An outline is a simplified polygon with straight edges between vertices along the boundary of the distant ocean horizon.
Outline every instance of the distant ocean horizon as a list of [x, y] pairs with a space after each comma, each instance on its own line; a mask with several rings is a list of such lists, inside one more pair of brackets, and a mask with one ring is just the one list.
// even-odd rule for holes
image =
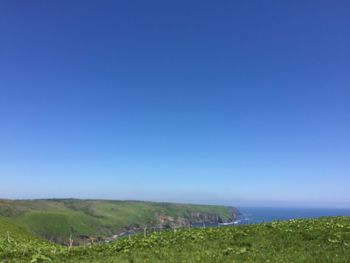
[[327, 216], [350, 216], [350, 209], [344, 208], [288, 208], [266, 207], [238, 207], [238, 209], [242, 215], [238, 219], [238, 224], [252, 224], [265, 222], [278, 221], [288, 220], [292, 219], [311, 218], [315, 218]]

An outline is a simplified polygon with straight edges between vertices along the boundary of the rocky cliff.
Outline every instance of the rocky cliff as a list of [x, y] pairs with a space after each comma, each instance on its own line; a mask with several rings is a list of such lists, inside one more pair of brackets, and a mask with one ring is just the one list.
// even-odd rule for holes
[[201, 224], [215, 224], [235, 221], [240, 214], [237, 208], [231, 207], [227, 207], [228, 212], [228, 216], [223, 217], [222, 214], [217, 213], [213, 212], [193, 211], [190, 212], [186, 215], [180, 216], [175, 217], [164, 214], [156, 214], [157, 224], [159, 227], [168, 228], [172, 228], [187, 227], [192, 225]]

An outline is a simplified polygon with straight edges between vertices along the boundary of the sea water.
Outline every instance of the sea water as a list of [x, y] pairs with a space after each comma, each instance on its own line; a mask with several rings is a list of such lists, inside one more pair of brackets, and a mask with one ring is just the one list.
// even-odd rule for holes
[[238, 209], [242, 215], [238, 219], [238, 224], [251, 224], [264, 222], [279, 221], [292, 219], [309, 218], [316, 218], [326, 216], [350, 216], [350, 209], [343, 209], [309, 208], [282, 208], [260, 207], [238, 207]]

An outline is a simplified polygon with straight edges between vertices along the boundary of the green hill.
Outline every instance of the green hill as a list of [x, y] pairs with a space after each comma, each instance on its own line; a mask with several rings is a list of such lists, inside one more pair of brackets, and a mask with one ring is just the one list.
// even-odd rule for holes
[[220, 262], [308, 262], [349, 262], [350, 256], [350, 217], [334, 217], [329, 218], [294, 220], [243, 226], [194, 229], [171, 230], [156, 232], [146, 236], [142, 234], [104, 244], [74, 247], [60, 246], [41, 241], [34, 237], [31, 241], [13, 238], [8, 242], [7, 237], [7, 231], [12, 230], [17, 232], [19, 236], [30, 236], [15, 226], [10, 224], [6, 221], [0, 219], [0, 262], [7, 262], [132, 262]]
[[14, 224], [8, 220], [4, 218], [0, 217], [0, 236], [3, 238], [7, 238], [19, 240], [22, 240], [31, 239], [35, 237], [24, 229]]
[[85, 239], [89, 236], [93, 236], [106, 237], [117, 234], [126, 230], [136, 230], [145, 227], [160, 227], [165, 228], [184, 227], [188, 226], [192, 223], [212, 223], [224, 221], [231, 221], [237, 216], [238, 212], [235, 208], [222, 206], [194, 205], [132, 201], [83, 200], [69, 199], [55, 199], [51, 200], [0, 200], [0, 215], [10, 220], [14, 223], [24, 228], [30, 232], [52, 241], [61, 243], [66, 241], [71, 236], [76, 240]]
[[30, 233], [24, 229], [18, 226], [6, 219], [0, 216], [0, 262], [27, 262], [33, 260], [33, 262], [37, 262], [41, 259], [46, 260], [50, 259], [44, 255], [42, 255], [42, 251], [46, 251], [46, 254], [52, 255], [52, 251], [55, 251], [56, 248], [60, 249], [61, 247], [57, 245], [44, 240]]

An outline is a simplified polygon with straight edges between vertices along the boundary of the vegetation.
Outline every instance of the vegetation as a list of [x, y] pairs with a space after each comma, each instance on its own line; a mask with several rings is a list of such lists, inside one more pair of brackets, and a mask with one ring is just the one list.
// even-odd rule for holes
[[211, 215], [224, 221], [229, 221], [235, 212], [237, 212], [234, 208], [222, 206], [196, 205], [131, 201], [84, 200], [70, 199], [52, 199], [50, 200], [0, 200], [0, 216], [7, 218], [12, 222], [24, 228], [30, 232], [49, 240], [61, 243], [66, 242], [71, 235], [76, 241], [78, 237], [95, 236], [99, 236], [104, 237], [109, 236], [126, 229], [141, 228], [145, 226], [156, 226], [170, 224], [174, 226], [183, 226], [194, 220], [203, 220], [200, 218], [193, 218], [193, 214], [200, 213], [202, 216], [207, 215]]
[[350, 256], [350, 217], [334, 217], [332, 218], [308, 219], [229, 227], [171, 230], [154, 233], [145, 236], [141, 234], [131, 237], [104, 244], [94, 244], [76, 247], [61, 246], [32, 237], [22, 229], [4, 220], [0, 219], [0, 262], [7, 262], [126, 262], [257, 262], [349, 262]]

